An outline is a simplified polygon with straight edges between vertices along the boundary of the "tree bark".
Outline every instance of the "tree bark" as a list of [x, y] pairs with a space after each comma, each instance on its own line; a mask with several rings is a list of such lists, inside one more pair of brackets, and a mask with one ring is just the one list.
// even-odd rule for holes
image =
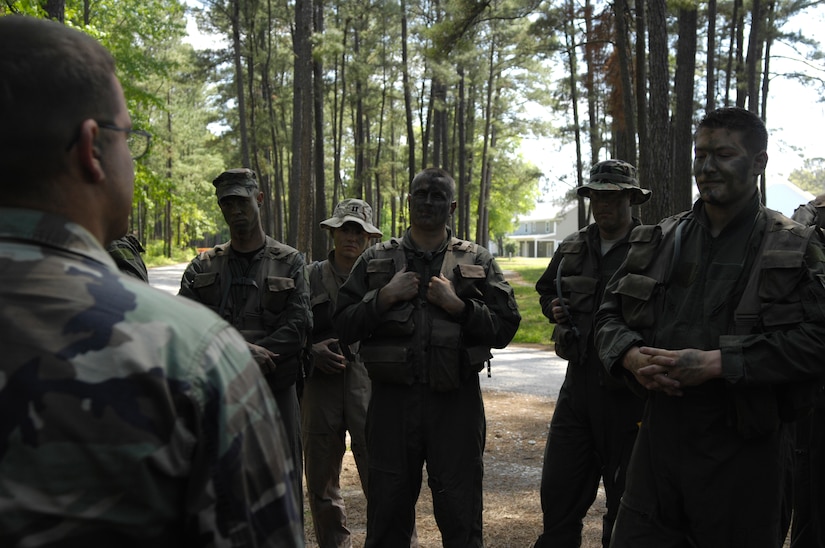
[[[672, 181], [673, 189], [673, 206], [676, 211], [689, 209], [691, 205], [692, 183], [693, 101], [676, 101], [673, 133], [674, 137]], [[678, 28], [678, 36], [674, 90], [677, 97], [694, 98], [695, 63], [697, 44], [697, 10], [695, 5], [679, 9]]]
[[649, 58], [648, 142], [643, 145], [650, 148], [650, 180], [653, 193], [651, 199], [646, 206], [648, 218], [658, 220], [676, 212], [672, 204], [673, 192], [669, 177], [670, 173], [671, 140], [669, 133], [669, 87], [666, 0], [652, 0], [648, 2]]
[[[327, 217], [327, 208], [325, 166], [324, 105], [323, 62], [320, 56], [313, 56], [313, 89], [314, 129], [315, 135], [313, 153], [314, 151], [314, 168], [315, 194], [314, 217], [315, 221], [319, 222]], [[329, 231], [317, 229], [312, 231], [312, 256], [319, 260], [325, 257], [330, 246], [329, 239]], [[314, 19], [314, 32], [320, 35], [324, 33], [324, 0], [313, 0]], [[336, 204], [332, 204], [333, 209]]]
[[626, 0], [615, 0], [616, 48], [618, 53], [621, 81], [622, 116], [620, 120], [620, 138], [617, 144], [617, 151], [618, 157], [636, 165], [636, 129], [634, 111], [633, 92], [630, 56], [630, 47], [628, 38], [627, 21], [629, 11]]
[[706, 63], [707, 67], [706, 76], [706, 113], [716, 109], [716, 29], [717, 7], [717, 0], [708, 0], [707, 16], [708, 20], [707, 56]]
[[240, 34], [240, 0], [232, 0], [232, 14], [230, 18], [232, 37], [232, 49], [234, 68], [235, 84], [239, 123], [239, 133], [241, 162], [243, 167], [250, 167], [250, 160], [248, 138], [246, 104], [245, 100], [244, 77], [242, 59], [242, 48]]
[[408, 156], [407, 162], [408, 166], [407, 188], [409, 188], [409, 184], [416, 173], [415, 134], [414, 130], [411, 89], [408, 60], [408, 48], [407, 44], [408, 38], [406, 0], [401, 0], [401, 7], [402, 11], [401, 20], [402, 76], [405, 115], [407, 148]]
[[746, 61], [746, 67], [747, 97], [743, 104], [747, 104], [748, 110], [758, 114], [759, 106], [759, 89], [758, 82], [761, 71], [761, 45], [763, 33], [764, 21], [763, 6], [761, 0], [752, 0], [751, 23]]
[[293, 37], [295, 58], [294, 63], [293, 124], [293, 153], [289, 200], [294, 214], [290, 216], [290, 229], [287, 243], [298, 249], [308, 251], [307, 261], [311, 260], [312, 240], [311, 235], [314, 229], [313, 210], [313, 174], [312, 169], [313, 149], [312, 145], [313, 117], [312, 53], [311, 46], [312, 20], [312, 0], [297, 0], [295, 8], [295, 32]]

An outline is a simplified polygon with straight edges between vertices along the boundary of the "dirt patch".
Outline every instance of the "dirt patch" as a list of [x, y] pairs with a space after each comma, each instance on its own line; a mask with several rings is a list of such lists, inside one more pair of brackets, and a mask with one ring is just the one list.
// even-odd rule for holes
[[[530, 548], [541, 531], [541, 513], [539, 491], [543, 454], [547, 431], [555, 403], [550, 399], [534, 396], [501, 392], [485, 392], [484, 398], [487, 421], [487, 444], [485, 453], [484, 502], [484, 532], [485, 546], [492, 548]], [[356, 468], [351, 452], [346, 452], [341, 480], [354, 547], [363, 546], [366, 532], [366, 501], [361, 491]], [[436, 548], [441, 546], [440, 535], [432, 514], [432, 501], [425, 477], [417, 508], [417, 527], [421, 548]], [[582, 547], [587, 548], [600, 548], [601, 524], [604, 506], [604, 498], [601, 490], [585, 521]], [[307, 546], [316, 547], [314, 535], [311, 530], [311, 518], [307, 509]]]
[[503, 274], [506, 281], [511, 285], [533, 285], [535, 284], [525, 281], [519, 272], [512, 270], [502, 270]]

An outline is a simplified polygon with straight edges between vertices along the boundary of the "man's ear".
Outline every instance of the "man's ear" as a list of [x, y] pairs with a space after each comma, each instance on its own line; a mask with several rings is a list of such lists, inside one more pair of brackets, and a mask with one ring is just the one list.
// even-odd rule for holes
[[452, 201], [450, 205], [450, 214], [451, 216], [454, 212], [457, 206], [457, 202], [456, 201]]
[[753, 165], [753, 171], [755, 175], [762, 175], [765, 171], [768, 160], [767, 152], [764, 150], [756, 154], [754, 158]]
[[97, 141], [100, 133], [100, 129], [96, 121], [88, 118], [81, 123], [78, 144], [76, 148], [75, 157], [79, 163], [81, 169], [92, 181], [97, 182], [105, 178], [105, 173], [100, 160], [102, 154], [100, 146]]

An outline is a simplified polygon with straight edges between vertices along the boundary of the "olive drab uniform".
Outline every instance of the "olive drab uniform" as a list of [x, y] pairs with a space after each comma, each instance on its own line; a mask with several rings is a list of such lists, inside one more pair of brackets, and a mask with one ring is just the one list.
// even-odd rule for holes
[[[569, 323], [556, 324], [553, 335], [557, 355], [569, 360], [566, 376], [557, 400], [546, 444], [542, 470], [541, 499], [543, 518], [543, 531], [534, 547], [580, 547], [583, 519], [596, 497], [600, 479], [604, 485], [607, 507], [603, 520], [602, 545], [607, 547], [624, 486], [625, 474], [645, 401], [631, 392], [625, 383], [608, 374], [600, 360], [593, 341], [594, 317], [608, 281], [623, 262], [629, 248], [628, 234], [602, 255], [598, 224], [593, 223], [564, 239], [536, 286], [544, 314], [553, 321], [552, 302], [557, 296], [568, 299]], [[641, 223], [634, 218], [633, 227]]]
[[240, 254], [234, 251], [228, 242], [203, 252], [190, 263], [183, 275], [179, 294], [204, 304], [240, 331], [246, 341], [266, 348], [279, 355], [274, 372], [265, 372], [265, 376], [281, 412], [290, 442], [291, 454], [296, 463], [297, 473], [294, 479], [297, 492], [303, 500], [302, 489], [300, 417], [295, 384], [301, 372], [299, 357], [312, 322], [308, 290], [304, 273], [305, 264], [302, 256], [298, 251], [267, 236], [263, 248], [251, 254]]
[[[314, 371], [310, 362], [301, 401], [303, 445], [304, 449], [307, 495], [319, 547], [352, 545], [339, 481], [342, 459], [347, 448], [345, 436], [349, 432], [350, 444], [364, 493], [368, 491], [368, 459], [365, 436], [365, 425], [371, 385], [365, 368], [358, 354], [358, 343], [341, 348], [342, 353], [347, 357], [346, 370], [332, 374]], [[338, 337], [331, 320], [340, 287], [349, 275], [335, 270], [333, 258], [336, 251], [332, 250], [327, 260], [311, 263], [306, 267], [313, 315], [313, 329], [307, 345]]]
[[[375, 381], [411, 384], [415, 382], [429, 383], [434, 391], [447, 391], [456, 389], [470, 372], [478, 372], [491, 357], [490, 346], [485, 344], [457, 345], [461, 338], [462, 327], [439, 306], [417, 307], [410, 301], [396, 306], [384, 316], [386, 322], [369, 339], [365, 340], [361, 351], [371, 378]], [[484, 266], [473, 263], [478, 246], [471, 242], [454, 238], [447, 246], [440, 270], [426, 271], [421, 280], [429, 280], [430, 276], [444, 274], [454, 285], [460, 298], [482, 298], [480, 283], [486, 280]], [[367, 272], [371, 290], [382, 287], [398, 272], [407, 269], [407, 256], [399, 238], [377, 244], [376, 257], [370, 261]], [[410, 360], [415, 349], [429, 348], [428, 359]], [[431, 326], [429, 330], [415, 328], [415, 324]]]
[[[810, 412], [802, 415], [797, 421], [794, 428], [795, 458], [793, 492], [793, 520], [791, 530], [791, 548], [825, 547], [825, 378], [820, 378], [814, 393], [814, 404]], [[825, 195], [820, 195], [814, 200], [800, 206], [792, 215], [792, 219], [804, 225], [825, 227]]]
[[627, 483], [611, 546], [661, 546], [689, 540], [702, 547], [726, 546], [771, 547], [781, 545], [783, 522], [783, 489], [787, 467], [787, 430], [782, 422], [794, 419], [797, 408], [809, 404], [810, 379], [819, 373], [825, 333], [825, 258], [820, 241], [809, 230], [762, 206], [756, 194], [744, 209], [716, 238], [711, 236], [700, 201], [689, 211], [667, 219], [658, 225], [638, 227], [631, 235], [631, 249], [623, 266], [613, 278], [597, 316], [597, 347], [607, 370], [616, 375], [632, 378], [621, 366], [621, 358], [632, 345], [672, 349], [722, 349], [722, 378], [684, 389], [681, 398], [650, 391], [627, 477]]
[[[423, 463], [427, 462], [428, 483], [433, 494], [433, 507], [444, 547], [482, 547], [482, 458], [486, 432], [478, 371], [490, 357], [489, 348], [508, 345], [521, 322], [513, 292], [488, 250], [449, 235], [438, 250], [426, 253], [416, 249], [407, 231], [404, 237], [372, 246], [359, 258], [339, 294], [334, 321], [342, 341], [361, 340], [361, 353], [372, 381], [372, 394], [368, 411], [367, 442], [370, 464], [366, 547], [408, 546], [414, 529], [415, 505], [421, 487]], [[419, 295], [410, 301], [399, 303], [383, 314], [378, 311], [377, 294], [402, 269], [420, 274]], [[450, 279], [466, 307], [461, 317], [451, 317], [425, 298], [429, 280], [441, 272]]]

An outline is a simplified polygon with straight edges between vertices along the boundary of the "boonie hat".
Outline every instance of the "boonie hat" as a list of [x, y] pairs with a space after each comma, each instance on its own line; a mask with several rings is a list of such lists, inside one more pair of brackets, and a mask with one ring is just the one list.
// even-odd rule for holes
[[216, 194], [218, 201], [227, 196], [242, 196], [247, 197], [256, 196], [258, 192], [258, 187], [255, 172], [247, 168], [237, 168], [224, 171], [216, 178], [212, 182], [216, 189]]
[[320, 227], [329, 229], [341, 227], [348, 222], [354, 222], [358, 224], [371, 236], [378, 237], [382, 237], [383, 233], [372, 224], [372, 207], [366, 202], [359, 199], [345, 199], [337, 204], [330, 218], [320, 222]]
[[641, 188], [638, 181], [636, 168], [629, 163], [621, 160], [611, 159], [596, 163], [590, 170], [589, 183], [578, 187], [577, 194], [583, 197], [590, 197], [590, 190], [604, 191], [609, 190], [632, 190], [631, 204], [638, 205], [647, 201], [651, 195], [651, 190]]

